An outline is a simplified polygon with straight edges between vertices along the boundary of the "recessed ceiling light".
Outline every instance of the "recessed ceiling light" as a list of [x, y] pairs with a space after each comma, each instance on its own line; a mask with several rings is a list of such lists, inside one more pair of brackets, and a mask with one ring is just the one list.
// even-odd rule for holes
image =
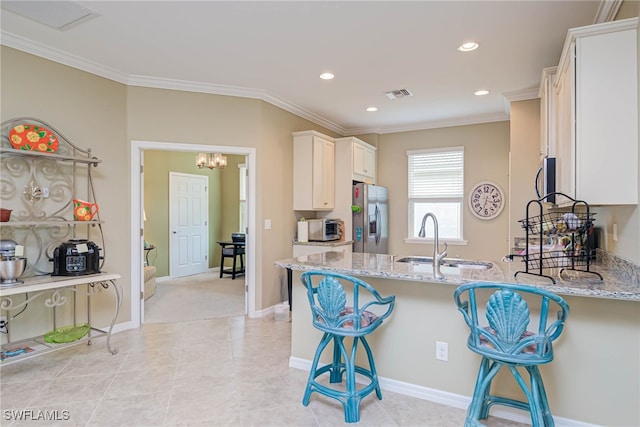
[[465, 52], [469, 52], [474, 50], [478, 48], [479, 46], [479, 44], [475, 42], [465, 42], [457, 48], [460, 51]]
[[330, 80], [334, 78], [335, 77], [333, 73], [327, 72], [325, 72], [320, 75], [320, 77], [321, 79], [326, 80]]
[[378, 111], [378, 108], [376, 107], [369, 107], [365, 109], [367, 110], [365, 111], [372, 112]]
[[489, 94], [489, 92], [488, 90], [479, 90], [473, 93], [476, 94], [474, 95], [481, 96]]

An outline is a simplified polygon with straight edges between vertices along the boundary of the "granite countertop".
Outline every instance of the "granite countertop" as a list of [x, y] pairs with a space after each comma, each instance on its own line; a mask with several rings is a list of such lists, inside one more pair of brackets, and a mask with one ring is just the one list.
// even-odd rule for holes
[[636, 265], [606, 256], [599, 256], [599, 260], [590, 266], [590, 270], [602, 275], [603, 281], [597, 275], [586, 272], [565, 270], [560, 278], [555, 271], [556, 285], [549, 278], [523, 273], [515, 274], [525, 269], [525, 264], [518, 257], [511, 262], [504, 261], [491, 261], [492, 267], [488, 269], [441, 267], [441, 271], [445, 276], [444, 280], [434, 278], [431, 264], [416, 264], [396, 261], [403, 256], [332, 251], [277, 261], [274, 263], [280, 267], [295, 270], [323, 270], [358, 276], [397, 280], [420, 281], [456, 285], [477, 281], [485, 281], [527, 284], [546, 289], [559, 294], [621, 300], [640, 301], [640, 268]]

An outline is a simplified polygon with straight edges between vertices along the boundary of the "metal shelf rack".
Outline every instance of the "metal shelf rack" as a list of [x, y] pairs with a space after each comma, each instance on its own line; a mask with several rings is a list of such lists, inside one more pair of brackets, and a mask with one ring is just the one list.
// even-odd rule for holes
[[[554, 192], [528, 202], [526, 212], [526, 218], [519, 221], [526, 232], [526, 242], [524, 254], [520, 254], [525, 264], [525, 269], [515, 273], [515, 277], [520, 273], [532, 274], [548, 278], [555, 284], [555, 278], [548, 274], [550, 270], [559, 268], [559, 277], [566, 270], [580, 271], [596, 275], [602, 280], [602, 276], [598, 273], [590, 270], [591, 263], [595, 260], [596, 252], [591, 236], [594, 232], [594, 213], [590, 212], [589, 205], [584, 201], [574, 199], [564, 193]], [[565, 197], [572, 202], [570, 211], [544, 212], [543, 203], [558, 196]], [[533, 235], [537, 237], [537, 243], [532, 245], [529, 240]]]

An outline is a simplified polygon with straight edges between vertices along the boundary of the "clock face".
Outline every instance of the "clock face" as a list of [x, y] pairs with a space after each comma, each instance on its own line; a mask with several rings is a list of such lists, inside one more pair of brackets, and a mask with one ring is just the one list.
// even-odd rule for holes
[[503, 192], [499, 186], [490, 182], [481, 182], [474, 186], [469, 195], [469, 208], [473, 214], [482, 219], [491, 219], [496, 217], [500, 214], [504, 207], [505, 201]]

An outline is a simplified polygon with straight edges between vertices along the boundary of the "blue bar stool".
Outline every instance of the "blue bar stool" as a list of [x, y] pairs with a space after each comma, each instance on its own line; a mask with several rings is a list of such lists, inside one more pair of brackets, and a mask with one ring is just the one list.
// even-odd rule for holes
[[[497, 404], [530, 411], [533, 426], [548, 427], [554, 426], [554, 422], [549, 406], [543, 382], [538, 366], [553, 361], [553, 351], [552, 342], [558, 338], [563, 331], [564, 323], [569, 313], [569, 307], [562, 297], [545, 290], [525, 285], [490, 283], [474, 283], [459, 286], [454, 293], [454, 299], [458, 307], [471, 331], [467, 343], [468, 349], [482, 356], [476, 384], [465, 422], [465, 427], [482, 425], [479, 420], [488, 418], [491, 405]], [[526, 401], [502, 397], [490, 394], [491, 382], [502, 367], [507, 367], [524, 393]], [[539, 318], [533, 328], [527, 329], [531, 320], [529, 306], [523, 295], [532, 305], [539, 306]], [[523, 367], [529, 375], [528, 384], [516, 367]], [[478, 311], [486, 317], [487, 323], [481, 325]]]
[[[374, 390], [381, 401], [382, 396], [371, 349], [365, 337], [376, 329], [391, 313], [394, 307], [395, 296], [381, 297], [374, 288], [362, 280], [342, 274], [319, 271], [306, 271], [301, 276], [301, 280], [307, 289], [307, 294], [311, 307], [313, 326], [324, 333], [317, 348], [312, 364], [308, 381], [303, 399], [303, 405], [307, 407], [312, 393], [316, 392], [342, 402], [345, 414], [345, 423], [359, 422], [359, 409], [361, 400]], [[366, 352], [369, 368], [355, 365], [357, 347], [361, 343]], [[332, 341], [333, 343], [332, 362], [318, 368], [319, 360], [323, 352]], [[343, 374], [346, 380], [346, 389], [335, 388], [318, 382], [317, 378], [326, 373], [330, 384], [342, 382]], [[368, 378], [369, 382], [363, 388], [356, 389], [356, 374]], [[352, 337], [350, 349], [345, 344], [345, 337]]]

